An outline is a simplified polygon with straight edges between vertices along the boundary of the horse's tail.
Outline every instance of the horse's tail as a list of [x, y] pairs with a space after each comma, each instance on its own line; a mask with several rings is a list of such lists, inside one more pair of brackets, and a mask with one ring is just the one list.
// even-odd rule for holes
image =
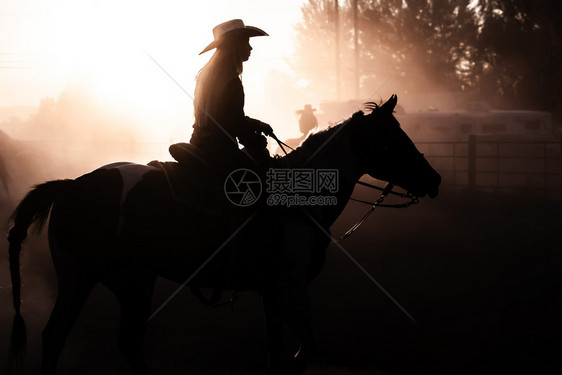
[[16, 208], [11, 217], [14, 223], [9, 232], [8, 238], [9, 244], [9, 259], [12, 287], [13, 303], [15, 311], [15, 315], [12, 329], [9, 360], [8, 364], [10, 373], [15, 374], [19, 374], [22, 370], [26, 347], [26, 330], [24, 321], [20, 311], [21, 299], [20, 263], [19, 256], [21, 249], [21, 244], [27, 236], [28, 228], [34, 223], [38, 232], [41, 231], [47, 220], [51, 208], [53, 204], [72, 184], [74, 180], [57, 180], [48, 182], [35, 186], [19, 204]]

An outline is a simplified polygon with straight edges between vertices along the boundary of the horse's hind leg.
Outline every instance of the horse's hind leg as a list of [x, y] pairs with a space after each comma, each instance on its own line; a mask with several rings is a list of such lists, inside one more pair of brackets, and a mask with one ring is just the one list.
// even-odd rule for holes
[[42, 375], [48, 375], [55, 374], [57, 362], [65, 344], [66, 339], [80, 312], [87, 298], [96, 284], [96, 280], [89, 276], [78, 261], [74, 257], [65, 255], [58, 255], [53, 252], [53, 257], [58, 279], [58, 293], [55, 304], [48, 322], [42, 334], [43, 341], [42, 358]]
[[150, 314], [151, 302], [155, 280], [155, 278], [147, 278], [142, 281], [133, 277], [120, 277], [118, 281], [114, 281], [108, 286], [116, 295], [120, 303], [121, 313], [119, 339], [119, 348], [125, 357], [135, 375], [145, 375], [150, 373], [146, 363], [143, 351], [144, 334], [147, 320]]

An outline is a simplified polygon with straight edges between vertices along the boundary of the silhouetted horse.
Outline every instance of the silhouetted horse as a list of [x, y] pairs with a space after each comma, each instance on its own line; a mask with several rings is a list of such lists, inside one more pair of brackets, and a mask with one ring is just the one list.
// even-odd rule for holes
[[[20, 309], [19, 252], [29, 227], [34, 223], [40, 228], [45, 224], [50, 211], [49, 243], [58, 279], [58, 295], [51, 316], [43, 333], [42, 374], [53, 374], [68, 334], [90, 292], [98, 282], [106, 286], [118, 297], [121, 309], [119, 347], [136, 375], [149, 373], [142, 351], [143, 334], [150, 310], [153, 287], [158, 276], [196, 287], [255, 290], [262, 293], [265, 310], [270, 373], [296, 374], [304, 372], [304, 363], [314, 348], [307, 294], [307, 282], [319, 272], [325, 250], [330, 241], [329, 228], [345, 207], [359, 178], [365, 174], [400, 186], [417, 196], [437, 196], [440, 177], [401, 129], [392, 112], [398, 99], [394, 96], [381, 107], [369, 102], [370, 115], [358, 112], [341, 124], [311, 136], [302, 146], [279, 161], [279, 168], [302, 168], [338, 171], [337, 205], [283, 208], [260, 204], [222, 216], [196, 209], [175, 200], [162, 170], [148, 166], [124, 163], [107, 166], [73, 180], [50, 181], [36, 186], [22, 201], [13, 214], [14, 223], [9, 235], [15, 317], [12, 338], [13, 349], [12, 360], [17, 363], [25, 340], [25, 331]], [[282, 330], [286, 324], [300, 341], [301, 349], [294, 359], [285, 360]]]

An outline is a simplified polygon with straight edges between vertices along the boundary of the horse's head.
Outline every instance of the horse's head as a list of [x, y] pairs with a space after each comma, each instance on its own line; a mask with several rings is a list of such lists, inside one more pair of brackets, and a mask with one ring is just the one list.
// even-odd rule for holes
[[366, 108], [370, 109], [372, 113], [365, 115], [360, 112], [353, 115], [351, 123], [351, 142], [360, 159], [360, 172], [368, 174], [374, 178], [390, 182], [403, 188], [414, 195], [435, 197], [438, 193], [441, 177], [430, 165], [423, 154], [419, 152], [414, 144], [402, 129], [393, 114], [393, 110], [397, 103], [397, 98], [394, 94], [387, 102], [380, 106], [373, 103], [367, 103]]

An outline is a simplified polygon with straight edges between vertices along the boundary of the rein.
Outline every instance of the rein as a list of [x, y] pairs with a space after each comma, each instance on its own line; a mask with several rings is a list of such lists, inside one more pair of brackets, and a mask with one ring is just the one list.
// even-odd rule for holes
[[[372, 206], [366, 214], [347, 231], [345, 233], [340, 239], [344, 240], [350, 237], [373, 212], [377, 207], [400, 208], [406, 208], [419, 202], [418, 197], [408, 193], [401, 193], [392, 191], [394, 186], [392, 183], [388, 183], [384, 189], [377, 186], [360, 181], [356, 183], [382, 192], [379, 197], [375, 202], [367, 201], [351, 198], [349, 199], [360, 203], [367, 204]], [[388, 195], [395, 195], [409, 200], [408, 202], [400, 204], [384, 204], [382, 203]]]
[[270, 135], [278, 144], [286, 156], [288, 154], [284, 147], [285, 146], [291, 150], [294, 151], [295, 149], [278, 139], [278, 137], [273, 133], [270, 134]]
[[[400, 193], [391, 190], [393, 186], [389, 183], [385, 188], [378, 187], [378, 186], [367, 183], [361, 181], [357, 181], [357, 184], [381, 191], [381, 195], [378, 200], [374, 202], [350, 198], [350, 200], [365, 204], [381, 207], [394, 208], [406, 208], [414, 204], [419, 203], [419, 198], [409, 193]], [[409, 201], [405, 203], [399, 204], [382, 204], [382, 202], [387, 195], [389, 194], [397, 196], [405, 199], [409, 199]], [[390, 189], [387, 188], [391, 185]]]

